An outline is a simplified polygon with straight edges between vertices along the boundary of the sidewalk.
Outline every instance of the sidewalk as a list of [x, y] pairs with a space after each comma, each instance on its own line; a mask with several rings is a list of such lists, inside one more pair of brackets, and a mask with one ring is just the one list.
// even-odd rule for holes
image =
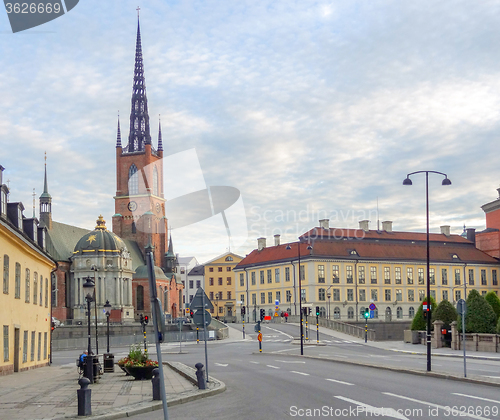
[[[7, 376], [0, 376], [0, 418], [12, 420], [41, 419], [58, 419], [79, 418], [77, 404], [78, 377], [76, 365], [44, 367]], [[98, 382], [89, 386], [92, 391], [91, 401], [92, 415], [85, 418], [100, 419], [116, 419], [162, 408], [162, 401], [152, 401], [152, 384], [150, 380], [136, 381], [115, 365], [115, 373], [105, 373]], [[225, 391], [225, 384], [211, 377], [206, 390], [200, 390], [194, 385], [195, 377], [195, 370], [177, 362], [164, 364], [164, 373], [168, 407], [174, 405], [216, 394]]]

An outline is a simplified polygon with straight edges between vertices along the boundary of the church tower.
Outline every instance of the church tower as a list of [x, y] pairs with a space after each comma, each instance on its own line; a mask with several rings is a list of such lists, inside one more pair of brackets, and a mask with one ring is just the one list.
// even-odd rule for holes
[[51, 204], [51, 200], [52, 200], [51, 196], [48, 192], [47, 173], [46, 154], [45, 156], [45, 166], [44, 185], [44, 189], [42, 193], [39, 198], [39, 212], [40, 222], [41, 226], [46, 226], [48, 230], [52, 229], [52, 221]]
[[151, 243], [154, 247], [156, 265], [163, 266], [164, 256], [167, 250], [167, 220], [165, 216], [165, 203], [163, 185], [163, 150], [161, 138], [161, 126], [159, 130], [158, 149], [153, 148], [151, 139], [142, 50], [139, 17], [138, 19], [134, 77], [131, 104], [129, 136], [127, 145], [123, 147], [121, 141], [120, 122], [118, 118], [116, 153], [117, 190], [115, 198], [115, 214], [112, 221], [112, 228], [114, 233], [122, 238], [136, 241], [143, 253], [151, 238]]

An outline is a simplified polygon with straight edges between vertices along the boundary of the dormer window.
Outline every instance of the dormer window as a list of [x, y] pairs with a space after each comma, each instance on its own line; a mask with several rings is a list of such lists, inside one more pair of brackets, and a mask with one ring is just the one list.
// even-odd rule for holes
[[352, 250], [348, 253], [351, 255], [357, 256], [358, 254], [356, 250]]
[[454, 259], [459, 259], [458, 255], [457, 254], [453, 254], [452, 257]]
[[1, 201], [0, 214], [5, 217], [7, 213], [7, 195], [3, 188], [1, 190]]
[[226, 257], [225, 261], [233, 261], [233, 258], [231, 256], [227, 256], [229, 257]]
[[23, 228], [23, 217], [22, 210], [19, 206], [18, 209], [18, 227], [21, 231]]

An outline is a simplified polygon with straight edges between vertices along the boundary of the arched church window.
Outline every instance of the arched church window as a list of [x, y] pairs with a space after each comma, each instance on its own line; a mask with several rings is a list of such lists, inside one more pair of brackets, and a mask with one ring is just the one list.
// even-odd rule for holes
[[144, 102], [141, 102], [141, 112], [144, 112], [145, 107], [144, 106]]
[[134, 151], [139, 149], [139, 142], [138, 137], [135, 137], [134, 140]]
[[137, 99], [135, 102], [135, 110], [137, 111], [139, 108], [139, 102]]
[[132, 164], [129, 170], [129, 178], [128, 185], [129, 195], [136, 194], [138, 194], [138, 170], [134, 163]]
[[144, 132], [145, 130], [145, 122], [144, 117], [141, 121], [141, 132]]
[[137, 310], [144, 310], [144, 287], [140, 285], [138, 286], [137, 287], [137, 292], [136, 296], [137, 304]]
[[153, 170], [153, 194], [157, 196], [159, 195], [159, 191], [158, 176], [158, 171], [156, 165]]
[[136, 223], [134, 222], [132, 222], [131, 231], [132, 234], [135, 234], [136, 232]]
[[134, 123], [134, 129], [138, 129], [139, 127], [139, 123], [137, 118], [135, 118]]

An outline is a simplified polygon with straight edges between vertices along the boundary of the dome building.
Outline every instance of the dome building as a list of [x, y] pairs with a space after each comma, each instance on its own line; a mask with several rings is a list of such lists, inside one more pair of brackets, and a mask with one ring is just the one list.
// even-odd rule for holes
[[115, 234], [107, 230], [104, 218], [99, 216], [95, 230], [84, 234], [76, 244], [71, 261], [71, 277], [73, 281], [71, 297], [70, 296], [74, 319], [85, 319], [86, 307], [85, 292], [83, 286], [88, 276], [95, 281], [95, 294], [98, 318], [107, 319], [102, 309], [107, 300], [112, 306], [111, 318], [125, 321], [134, 319], [134, 311], [132, 297], [132, 281], [134, 274], [131, 255], [124, 241]]

